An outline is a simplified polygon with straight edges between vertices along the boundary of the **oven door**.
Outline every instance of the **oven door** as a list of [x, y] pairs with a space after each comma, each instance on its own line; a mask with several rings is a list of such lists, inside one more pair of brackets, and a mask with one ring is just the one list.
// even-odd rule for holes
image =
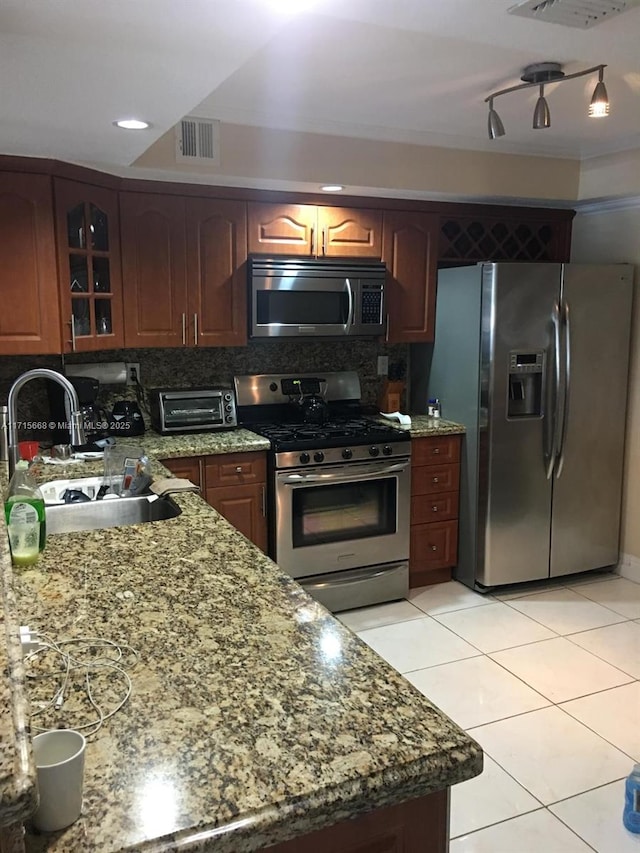
[[385, 462], [369, 462], [276, 472], [275, 503], [275, 560], [283, 569], [296, 578], [335, 572], [340, 570], [409, 560], [410, 480], [410, 459]]

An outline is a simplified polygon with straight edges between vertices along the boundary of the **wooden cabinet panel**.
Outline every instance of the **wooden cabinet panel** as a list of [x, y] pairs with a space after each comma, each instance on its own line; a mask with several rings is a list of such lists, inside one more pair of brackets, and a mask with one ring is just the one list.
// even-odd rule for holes
[[422, 525], [416, 525], [411, 528], [411, 570], [426, 571], [455, 566], [457, 559], [457, 542], [458, 524], [457, 520], [452, 520]]
[[425, 440], [414, 440], [412, 444], [412, 465], [417, 466], [451, 463], [456, 463], [460, 461], [460, 452], [461, 440], [459, 435], [453, 436], [437, 436], [429, 437]]
[[317, 208], [311, 205], [250, 203], [248, 205], [248, 249], [250, 253], [267, 253], [291, 255], [310, 255], [314, 254]]
[[123, 295], [122, 290], [118, 195], [115, 190], [57, 178], [54, 183], [58, 256], [58, 267], [62, 320], [63, 352], [79, 352], [124, 347]]
[[247, 343], [247, 300], [246, 273], [247, 239], [246, 206], [244, 202], [209, 199], [188, 199], [186, 203], [187, 257], [187, 274], [189, 297], [188, 311], [192, 344], [208, 346], [239, 346]]
[[411, 525], [418, 524], [432, 523], [439, 521], [458, 519], [459, 503], [459, 493], [457, 492], [431, 495], [426, 494], [414, 495], [411, 499]]
[[448, 849], [448, 789], [396, 805], [378, 809], [365, 814], [267, 848], [264, 853], [445, 853]]
[[238, 485], [227, 487], [206, 488], [206, 500], [213, 507], [250, 540], [266, 553], [267, 549], [267, 533], [265, 485]]
[[318, 212], [318, 227], [320, 234], [320, 247], [316, 250], [318, 254], [329, 256], [380, 258], [382, 253], [382, 211], [331, 207], [319, 207]]
[[202, 486], [203, 482], [203, 478], [201, 472], [201, 457], [183, 457], [172, 459], [160, 459], [162, 464], [177, 477], [188, 479], [196, 485]]
[[456, 464], [448, 464], [412, 467], [412, 495], [432, 494], [457, 491], [459, 487], [460, 465]]
[[209, 456], [205, 457], [205, 464], [207, 488], [221, 486], [228, 486], [254, 484], [266, 482], [266, 454], [262, 452], [249, 452]]
[[389, 322], [388, 341], [397, 343], [426, 342], [434, 341], [435, 307], [437, 279], [437, 253], [439, 220], [437, 215], [407, 212], [385, 211], [384, 216], [383, 243], [382, 258], [389, 271], [387, 291], [387, 306]]
[[185, 207], [183, 198], [140, 193], [121, 193], [122, 250], [123, 283], [126, 296], [125, 325], [125, 346], [130, 347], [182, 346], [186, 340], [187, 300], [185, 220]]
[[0, 312], [0, 355], [61, 353], [60, 315], [54, 237], [51, 181], [48, 176], [0, 172], [0, 292], [2, 296], [2, 308]]

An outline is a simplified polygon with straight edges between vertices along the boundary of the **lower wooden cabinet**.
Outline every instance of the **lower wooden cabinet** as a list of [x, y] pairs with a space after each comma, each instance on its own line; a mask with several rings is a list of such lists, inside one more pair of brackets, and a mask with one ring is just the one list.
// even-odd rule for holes
[[412, 485], [410, 541], [410, 588], [447, 581], [451, 578], [451, 570], [457, 563], [460, 460], [461, 437], [456, 435], [419, 438], [412, 440]]
[[160, 460], [175, 476], [187, 478], [200, 486], [203, 498], [243, 534], [266, 553], [267, 549], [266, 486], [266, 454], [261, 452], [247, 452]]

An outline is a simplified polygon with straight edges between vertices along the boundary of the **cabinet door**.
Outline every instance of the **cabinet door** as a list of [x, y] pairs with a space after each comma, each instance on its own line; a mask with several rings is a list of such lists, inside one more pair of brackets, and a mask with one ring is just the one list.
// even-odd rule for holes
[[160, 460], [163, 465], [177, 477], [188, 479], [196, 485], [200, 486], [202, 485], [200, 457], [181, 457], [183, 458], [162, 459]]
[[434, 338], [436, 287], [437, 275], [438, 217], [434, 215], [399, 211], [401, 212], [384, 212], [383, 259], [390, 273], [387, 289], [387, 305], [389, 329], [388, 338], [390, 342], [406, 343], [415, 342], [431, 342]]
[[319, 207], [318, 212], [318, 226], [320, 234], [319, 245], [316, 249], [317, 255], [380, 258], [382, 253], [382, 215], [381, 211], [330, 207]]
[[61, 179], [54, 179], [59, 276], [61, 301], [63, 348], [65, 352], [98, 350], [123, 347], [124, 340], [118, 197], [116, 191]]
[[61, 352], [60, 319], [54, 236], [51, 182], [48, 176], [0, 172], [0, 293], [2, 297], [2, 307], [0, 311], [0, 355], [17, 355]]
[[120, 208], [122, 231], [122, 264], [125, 299], [125, 347], [159, 347], [182, 346], [187, 342], [187, 310], [185, 215], [185, 204], [182, 198], [149, 194], [124, 192], [120, 197]]
[[317, 250], [317, 207], [310, 205], [250, 203], [248, 205], [248, 248], [250, 253], [267, 253], [279, 255], [314, 255]]
[[206, 493], [207, 502], [213, 507], [250, 540], [266, 553], [267, 549], [267, 524], [265, 512], [265, 484], [259, 485], [246, 485], [223, 487], [207, 488]]
[[205, 346], [239, 346], [247, 343], [246, 285], [247, 230], [246, 221], [246, 204], [242, 202], [208, 199], [188, 199], [186, 203], [187, 247], [187, 269], [189, 300], [189, 327], [188, 342]]

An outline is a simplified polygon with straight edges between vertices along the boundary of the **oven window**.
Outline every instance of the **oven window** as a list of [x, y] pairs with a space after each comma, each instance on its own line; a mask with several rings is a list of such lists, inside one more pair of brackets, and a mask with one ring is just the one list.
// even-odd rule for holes
[[218, 397], [204, 396], [200, 398], [166, 399], [164, 404], [165, 412], [165, 422], [167, 426], [176, 425], [207, 425], [223, 423], [222, 410], [222, 399]]
[[346, 291], [304, 291], [266, 290], [257, 292], [256, 312], [258, 325], [280, 324], [289, 325], [344, 325], [348, 322], [349, 301]]
[[397, 484], [395, 477], [369, 481], [307, 487], [293, 490], [292, 499], [293, 548], [394, 534], [396, 530], [396, 506]]

